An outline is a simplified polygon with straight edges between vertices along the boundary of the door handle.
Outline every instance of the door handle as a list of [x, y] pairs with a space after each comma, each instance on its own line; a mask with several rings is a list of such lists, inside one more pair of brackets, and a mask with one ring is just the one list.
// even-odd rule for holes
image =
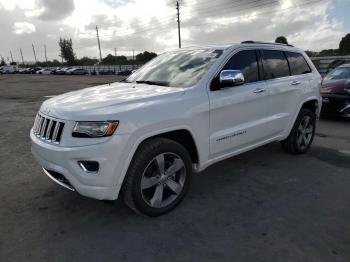
[[290, 84], [293, 85], [298, 85], [302, 83], [299, 81], [294, 81]]
[[261, 93], [266, 91], [266, 88], [258, 88], [253, 91], [255, 93]]

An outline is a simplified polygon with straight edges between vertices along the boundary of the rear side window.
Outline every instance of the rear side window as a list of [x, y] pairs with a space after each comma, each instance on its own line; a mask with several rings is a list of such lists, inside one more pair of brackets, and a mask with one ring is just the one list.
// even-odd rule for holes
[[259, 74], [258, 67], [257, 58], [255, 50], [244, 50], [246, 51], [241, 51], [232, 56], [223, 69], [226, 70], [239, 70], [243, 73], [245, 80], [246, 83], [255, 82], [259, 80]]
[[289, 62], [291, 73], [293, 75], [299, 75], [304, 74], [311, 73], [311, 70], [305, 59], [302, 54], [293, 52], [285, 52], [286, 55]]
[[289, 68], [287, 60], [283, 52], [282, 51], [274, 50], [262, 50], [262, 54], [264, 71], [264, 78], [268, 80], [268, 79], [272, 79], [277, 78], [288, 76], [290, 75], [289, 70]]

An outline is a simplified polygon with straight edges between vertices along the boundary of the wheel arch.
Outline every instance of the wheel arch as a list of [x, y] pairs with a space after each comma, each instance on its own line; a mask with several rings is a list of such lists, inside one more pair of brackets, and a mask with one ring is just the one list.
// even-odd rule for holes
[[148, 133], [137, 139], [132, 148], [125, 163], [120, 176], [117, 182], [118, 185], [122, 185], [133, 158], [139, 147], [145, 142], [151, 139], [162, 137], [170, 139], [175, 141], [181, 144], [189, 153], [191, 158], [192, 164], [197, 164], [200, 162], [200, 158], [197, 145], [192, 132], [186, 127], [178, 127], [176, 128], [172, 128]]
[[299, 110], [298, 114], [302, 108], [305, 108], [311, 110], [317, 117], [319, 113], [319, 100], [315, 98], [314, 99], [310, 99], [304, 102]]
[[320, 98], [316, 97], [317, 96], [312, 96], [302, 101], [299, 105], [297, 109], [295, 114], [290, 121], [285, 133], [282, 135], [281, 140], [285, 139], [290, 133], [299, 114], [302, 108], [306, 108], [310, 109], [315, 113], [317, 118], [318, 118], [320, 113], [321, 107], [321, 102]]

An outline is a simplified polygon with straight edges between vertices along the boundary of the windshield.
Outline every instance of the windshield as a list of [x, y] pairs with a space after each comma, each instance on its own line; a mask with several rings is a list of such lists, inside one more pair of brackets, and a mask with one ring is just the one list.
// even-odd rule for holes
[[214, 62], [223, 52], [223, 50], [217, 49], [193, 49], [191, 50], [184, 50], [168, 52], [158, 56], [138, 70], [126, 79], [126, 82], [134, 82], [166, 86], [177, 87], [188, 87], [192, 86], [198, 82]]
[[340, 67], [335, 69], [326, 75], [325, 80], [337, 80], [346, 79], [350, 79], [350, 67]]

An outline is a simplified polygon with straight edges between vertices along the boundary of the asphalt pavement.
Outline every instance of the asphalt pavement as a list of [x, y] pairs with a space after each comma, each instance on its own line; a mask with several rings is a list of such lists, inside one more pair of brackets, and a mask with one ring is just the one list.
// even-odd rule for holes
[[307, 154], [299, 156], [290, 155], [281, 150], [279, 143], [274, 143], [213, 165], [203, 172], [194, 176], [189, 194], [179, 207], [167, 215], [156, 218], [148, 218], [134, 214], [120, 201], [101, 201], [85, 198], [58, 186], [46, 177], [30, 153], [29, 131], [41, 102], [51, 96], [77, 89], [119, 80], [117, 76], [66, 76], [0, 75], [0, 261], [180, 261], [318, 261], [350, 261], [350, 120], [323, 117], [318, 123], [316, 136], [312, 147]]

